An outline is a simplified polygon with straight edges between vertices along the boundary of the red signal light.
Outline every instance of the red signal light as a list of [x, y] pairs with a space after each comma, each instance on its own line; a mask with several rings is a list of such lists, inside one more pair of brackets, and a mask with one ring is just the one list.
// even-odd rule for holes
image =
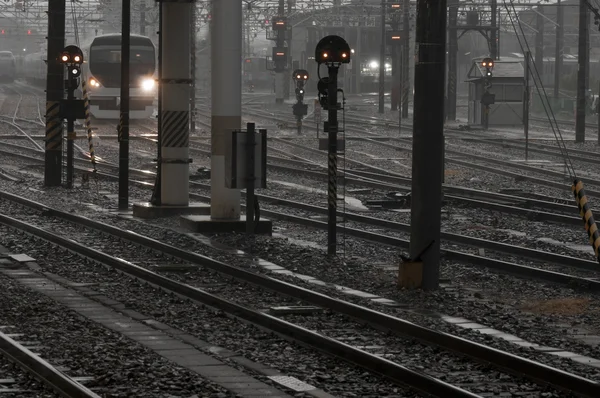
[[5, 34], [5, 30], [3, 28], [1, 31], [1, 34]]
[[31, 30], [28, 30], [27, 33], [29, 35], [31, 35]]

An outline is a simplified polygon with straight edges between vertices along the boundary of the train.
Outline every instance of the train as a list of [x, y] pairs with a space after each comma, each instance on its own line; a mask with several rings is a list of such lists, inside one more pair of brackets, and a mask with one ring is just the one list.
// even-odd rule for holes
[[[121, 34], [108, 34], [95, 37], [89, 45], [83, 47], [84, 57], [84, 62], [82, 66], [82, 79], [86, 79], [86, 84], [90, 106], [90, 112], [96, 119], [118, 119], [120, 112]], [[131, 35], [130, 42], [130, 110], [129, 115], [131, 119], [142, 119], [151, 117], [155, 109], [154, 104], [157, 93], [157, 62], [156, 49], [149, 36]], [[24, 57], [23, 64], [24, 78], [31, 84], [45, 87], [47, 70], [45, 60], [47, 56], [45, 52], [30, 54]]]
[[274, 88], [274, 73], [267, 69], [267, 61], [265, 57], [249, 57], [244, 59], [242, 67], [243, 81], [244, 88], [248, 91], [254, 91], [255, 89], [262, 90], [268, 90], [272, 91]]
[[17, 68], [16, 67], [16, 61], [15, 57], [11, 51], [0, 51], [0, 82], [7, 82], [11, 83], [15, 81]]

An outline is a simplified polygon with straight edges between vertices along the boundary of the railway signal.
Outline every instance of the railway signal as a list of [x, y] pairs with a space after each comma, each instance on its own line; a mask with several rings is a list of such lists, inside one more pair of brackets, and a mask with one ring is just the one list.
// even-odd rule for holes
[[484, 75], [484, 87], [485, 91], [482, 95], [481, 102], [485, 107], [484, 114], [484, 129], [487, 129], [489, 124], [489, 117], [490, 105], [495, 104], [495, 94], [489, 92], [489, 90], [492, 86], [493, 69], [495, 65], [493, 58], [484, 58], [481, 62], [482, 68], [485, 68]]
[[61, 117], [67, 119], [67, 187], [73, 188], [74, 160], [74, 142], [76, 135], [74, 128], [75, 119], [84, 119], [84, 105], [83, 100], [76, 100], [74, 93], [79, 85], [79, 78], [81, 75], [81, 65], [84, 59], [82, 51], [79, 47], [72, 45], [68, 45], [61, 53], [59, 60], [66, 67], [67, 73], [66, 85], [67, 89], [67, 99], [61, 101]]
[[319, 68], [324, 63], [328, 68], [329, 77], [326, 83], [323, 78], [318, 82], [318, 86], [320, 98], [327, 98], [328, 121], [324, 126], [324, 131], [328, 133], [327, 145], [328, 151], [328, 255], [333, 257], [336, 253], [337, 239], [336, 240], [337, 194], [337, 155], [338, 145], [337, 138], [339, 130], [338, 129], [337, 112], [339, 108], [337, 97], [338, 86], [337, 85], [337, 79], [339, 67], [343, 64], [349, 64], [351, 56], [351, 51], [347, 42], [339, 36], [331, 35], [320, 40], [315, 49], [315, 58]]
[[292, 78], [296, 84], [295, 94], [296, 94], [297, 103], [293, 105], [293, 113], [296, 117], [297, 123], [298, 134], [300, 134], [302, 129], [302, 117], [308, 114], [308, 105], [303, 103], [304, 97], [305, 92], [304, 87], [309, 78], [309, 73], [305, 70], [301, 69], [297, 69], [292, 73]]

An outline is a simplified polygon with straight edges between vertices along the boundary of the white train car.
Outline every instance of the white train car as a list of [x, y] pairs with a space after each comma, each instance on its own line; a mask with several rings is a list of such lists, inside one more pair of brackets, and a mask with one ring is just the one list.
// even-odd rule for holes
[[23, 68], [23, 76], [27, 82], [33, 85], [38, 86], [45, 87], [46, 83], [46, 78], [47, 68], [45, 60], [46, 54], [41, 52], [37, 53], [28, 54], [24, 57], [22, 66]]
[[[90, 113], [100, 119], [118, 119], [120, 110], [121, 34], [109, 34], [95, 37], [88, 47], [84, 47], [84, 56], [83, 75], [87, 80], [87, 85], [90, 101]], [[157, 73], [156, 56], [156, 51], [152, 42], [148, 37], [137, 35], [131, 35], [130, 42], [130, 110], [129, 115], [131, 119], [140, 119], [152, 117], [154, 109], [153, 103], [156, 97], [157, 89], [155, 81]]]
[[[82, 78], [86, 79], [91, 114], [97, 119], [119, 119], [120, 112], [121, 34], [109, 34], [95, 37], [89, 45], [83, 47], [84, 57], [84, 63], [82, 67]], [[131, 35], [130, 42], [130, 119], [142, 119], [151, 117], [154, 111], [154, 102], [157, 92], [157, 86], [155, 82], [157, 74], [156, 51], [152, 42], [148, 37], [137, 35]], [[45, 87], [46, 81], [47, 66], [45, 61], [47, 54], [44, 52], [26, 55], [23, 65], [25, 79], [31, 84]]]
[[16, 75], [16, 61], [14, 56], [11, 51], [0, 51], [0, 81], [3, 82], [10, 82], [10, 83], [14, 82]]

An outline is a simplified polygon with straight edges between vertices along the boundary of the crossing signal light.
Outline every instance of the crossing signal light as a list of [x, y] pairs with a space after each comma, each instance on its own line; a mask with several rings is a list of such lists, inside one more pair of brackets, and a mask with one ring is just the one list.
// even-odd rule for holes
[[307, 71], [302, 69], [296, 69], [298, 70], [294, 70], [293, 75], [292, 73], [293, 80], [298, 81], [307, 81], [309, 77], [309, 75]]
[[79, 66], [75, 65], [76, 66], [72, 66], [69, 68], [69, 72], [72, 77], [75, 78], [79, 77], [81, 74], [81, 70]]
[[481, 66], [485, 68], [485, 77], [487, 78], [491, 78], [492, 76], [492, 71], [494, 66], [494, 62], [493, 59], [489, 58], [484, 58], [481, 62]]
[[79, 47], [72, 45], [68, 45], [62, 52], [60, 58], [60, 62], [67, 64], [79, 64], [83, 63], [83, 53]]
[[482, 67], [484, 67], [490, 69], [491, 69], [494, 67], [494, 63], [493, 59], [489, 58], [485, 58], [481, 61]]
[[315, 59], [318, 64], [327, 63], [349, 63], [351, 51], [349, 45], [342, 37], [331, 35], [320, 40], [316, 47], [315, 54]]

